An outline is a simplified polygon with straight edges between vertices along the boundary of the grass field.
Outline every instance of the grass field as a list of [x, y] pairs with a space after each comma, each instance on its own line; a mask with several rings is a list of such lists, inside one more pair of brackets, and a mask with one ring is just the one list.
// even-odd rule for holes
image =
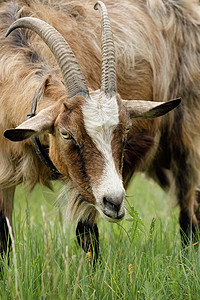
[[11, 255], [9, 266], [7, 261], [2, 262], [4, 268], [0, 276], [0, 299], [102, 299], [200, 299], [200, 258], [199, 248], [195, 249], [192, 245], [187, 249], [181, 248], [178, 224], [178, 208], [172, 208], [172, 202], [155, 184], [138, 175], [127, 192], [128, 196], [127, 208], [130, 212], [124, 221], [118, 224], [111, 224], [101, 219], [99, 221], [101, 260], [96, 266], [96, 268], [92, 268], [86, 255], [77, 244], [74, 227], [66, 224], [63, 213], [55, 207], [52, 195], [41, 192], [41, 188], [37, 187], [31, 196], [20, 187], [16, 192], [15, 211], [13, 218], [15, 239], [14, 250]]

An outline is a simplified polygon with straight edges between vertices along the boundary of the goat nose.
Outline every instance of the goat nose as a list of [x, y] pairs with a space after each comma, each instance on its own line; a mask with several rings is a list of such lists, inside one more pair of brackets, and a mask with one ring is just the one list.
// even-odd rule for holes
[[122, 205], [124, 198], [124, 193], [122, 193], [122, 194], [116, 197], [105, 196], [103, 197], [103, 201], [104, 207], [108, 209], [109, 210], [117, 212], [119, 212], [120, 209]]

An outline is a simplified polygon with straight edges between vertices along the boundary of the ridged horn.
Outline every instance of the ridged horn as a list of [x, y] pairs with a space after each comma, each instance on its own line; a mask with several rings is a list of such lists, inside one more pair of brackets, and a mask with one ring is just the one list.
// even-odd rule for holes
[[102, 73], [101, 86], [101, 90], [105, 92], [106, 93], [111, 94], [115, 93], [117, 89], [116, 76], [115, 52], [113, 37], [111, 25], [106, 6], [105, 5], [102, 1], [98, 1], [93, 8], [100, 11], [102, 22]]
[[7, 37], [14, 29], [19, 28], [26, 28], [31, 30], [38, 34], [41, 38], [51, 50], [61, 70], [64, 82], [68, 97], [71, 98], [78, 94], [82, 94], [84, 96], [88, 96], [89, 94], [88, 90], [83, 73], [82, 72], [75, 56], [70, 47], [63, 37], [57, 30], [47, 23], [39, 19], [31, 17], [25, 17], [17, 20], [10, 26], [6, 34]]

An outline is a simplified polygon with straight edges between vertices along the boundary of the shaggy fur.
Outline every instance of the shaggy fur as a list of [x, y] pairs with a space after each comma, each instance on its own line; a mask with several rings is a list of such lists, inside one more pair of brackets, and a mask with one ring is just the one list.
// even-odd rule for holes
[[[180, 218], [181, 228], [187, 233], [188, 225], [197, 228], [199, 223], [197, 210], [198, 206], [195, 192], [199, 185], [200, 154], [199, 123], [200, 101], [200, 53], [200, 12], [198, 1], [184, 0], [127, 0], [115, 1], [105, 0], [112, 25], [116, 51], [117, 86], [119, 94], [125, 99], [138, 99], [158, 101], [166, 101], [171, 98], [182, 97], [182, 103], [180, 107], [169, 115], [155, 120], [134, 120], [126, 141], [122, 141], [121, 151], [125, 152], [123, 172], [124, 181], [127, 186], [134, 171], [139, 170], [144, 171], [158, 182], [164, 189], [169, 190], [173, 185], [181, 209]], [[46, 0], [22, 1], [0, 3], [0, 78], [1, 92], [0, 105], [1, 109], [0, 120], [0, 133], [2, 137], [5, 129], [15, 127], [22, 123], [30, 109], [35, 90], [44, 77], [51, 74], [45, 93], [38, 107], [38, 111], [65, 97], [65, 91], [62, 85], [62, 79], [55, 60], [46, 45], [40, 42], [39, 37], [27, 30], [17, 29], [5, 40], [5, 34], [8, 28], [15, 19], [24, 16], [31, 16], [40, 18], [52, 25], [65, 37], [75, 54], [84, 75], [89, 88], [96, 90], [100, 87], [101, 69], [101, 24], [99, 14], [92, 9], [96, 0], [75, 1], [65, 0]], [[50, 175], [47, 170], [38, 159], [35, 154], [30, 141], [16, 143], [15, 148], [12, 142], [5, 139], [1, 139], [0, 155], [3, 159], [0, 166], [0, 185], [2, 189], [23, 182], [29, 183], [32, 188], [37, 182], [48, 185]], [[74, 206], [79, 210], [83, 199], [74, 191]], [[71, 149], [72, 161], [76, 160], [77, 149]], [[48, 146], [48, 135], [44, 135], [41, 142]], [[83, 164], [79, 173], [84, 174], [85, 167]], [[76, 208], [73, 213], [78, 216]], [[54, 149], [55, 157], [58, 149]], [[82, 151], [78, 155], [85, 155]], [[118, 151], [113, 155], [118, 156]], [[119, 156], [118, 160], [122, 167]]]

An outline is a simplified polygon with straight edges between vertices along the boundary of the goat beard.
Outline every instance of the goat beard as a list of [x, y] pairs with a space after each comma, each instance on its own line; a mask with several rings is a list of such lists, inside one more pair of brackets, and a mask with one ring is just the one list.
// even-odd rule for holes
[[62, 189], [57, 199], [57, 206], [61, 208], [61, 207], [65, 207], [66, 212], [65, 213], [66, 218], [67, 222], [76, 224], [80, 221], [84, 221], [89, 220], [93, 223], [96, 222], [98, 215], [99, 214], [94, 205], [86, 200], [80, 193], [72, 184], [71, 182], [68, 182]]

